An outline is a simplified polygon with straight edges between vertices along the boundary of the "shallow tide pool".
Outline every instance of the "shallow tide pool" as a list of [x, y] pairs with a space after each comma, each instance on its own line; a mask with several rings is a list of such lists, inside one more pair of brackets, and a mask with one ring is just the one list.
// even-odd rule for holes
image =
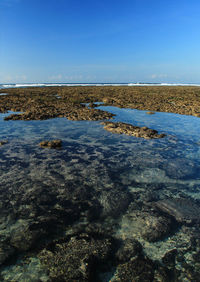
[[[139, 126], [145, 126], [166, 134], [166, 138], [149, 140], [123, 135], [113, 134], [104, 130], [100, 122], [92, 121], [70, 121], [65, 118], [59, 118], [42, 121], [4, 121], [5, 114], [0, 114], [0, 140], [8, 140], [7, 144], [0, 146], [0, 243], [1, 281], [55, 281], [55, 277], [61, 277], [59, 281], [92, 281], [84, 263], [79, 272], [72, 267], [61, 275], [61, 267], [55, 260], [55, 256], [62, 257], [64, 250], [68, 250], [72, 237], [77, 247], [81, 239], [76, 234], [90, 234], [98, 254], [96, 279], [100, 281], [123, 281], [122, 276], [135, 275], [141, 280], [140, 274], [131, 273], [131, 266], [136, 258], [145, 261], [145, 265], [151, 266], [151, 276], [146, 276], [147, 281], [161, 281], [163, 273], [178, 281], [196, 281], [199, 272], [200, 234], [199, 222], [192, 214], [195, 205], [194, 213], [200, 211], [200, 119], [196, 117], [165, 113], [157, 113], [149, 115], [144, 111], [101, 106], [97, 108], [114, 113], [116, 116], [113, 121], [120, 121]], [[108, 255], [102, 254], [96, 238], [100, 235], [92, 237], [94, 233], [101, 234], [101, 240], [115, 240], [114, 246]], [[42, 148], [38, 145], [42, 140], [61, 139], [63, 143], [60, 150]], [[130, 256], [126, 254], [126, 243], [132, 240], [129, 247], [133, 251], [133, 242], [138, 242], [143, 250]], [[74, 252], [70, 255], [80, 259], [84, 252]], [[59, 264], [70, 265], [70, 258], [67, 258]], [[173, 201], [178, 202], [174, 209]], [[123, 259], [119, 256], [119, 252], [124, 255]]]

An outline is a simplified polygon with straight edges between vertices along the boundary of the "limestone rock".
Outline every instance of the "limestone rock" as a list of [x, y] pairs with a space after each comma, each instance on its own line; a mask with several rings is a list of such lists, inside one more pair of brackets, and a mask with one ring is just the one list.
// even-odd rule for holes
[[57, 148], [61, 148], [62, 144], [62, 141], [60, 140], [54, 140], [50, 141], [43, 141], [39, 143], [40, 146], [44, 148], [51, 148], [55, 149]]
[[104, 125], [104, 129], [113, 133], [124, 134], [131, 136], [143, 138], [148, 139], [162, 138], [165, 137], [165, 134], [158, 134], [158, 132], [156, 130], [150, 129], [147, 127], [142, 127], [134, 126], [130, 124], [119, 122], [101, 122], [103, 123], [100, 123]]

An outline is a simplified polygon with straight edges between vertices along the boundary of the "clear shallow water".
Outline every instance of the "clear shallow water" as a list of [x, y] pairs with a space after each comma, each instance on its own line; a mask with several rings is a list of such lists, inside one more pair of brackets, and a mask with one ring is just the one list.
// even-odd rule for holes
[[[44, 281], [48, 281], [47, 270], [40, 263], [36, 241], [47, 242], [64, 234], [73, 234], [73, 228], [84, 228], [100, 221], [104, 229], [112, 227], [112, 236], [119, 239], [134, 238], [140, 241], [144, 248], [144, 252], [153, 260], [160, 260], [166, 252], [174, 248], [179, 248], [184, 253], [185, 259], [193, 264], [190, 251], [188, 251], [191, 234], [197, 228], [181, 226], [176, 232], [170, 233], [165, 239], [150, 243], [142, 237], [142, 230], [146, 224], [146, 213], [140, 210], [135, 211], [131, 206], [128, 198], [132, 197], [132, 203], [146, 201], [149, 196], [151, 201], [180, 197], [200, 200], [200, 119], [195, 117], [164, 113], [156, 113], [150, 116], [143, 111], [100, 106], [99, 109], [103, 109], [116, 114], [115, 120], [155, 129], [166, 134], [165, 138], [161, 139], [149, 140], [122, 135], [113, 134], [104, 130], [100, 122], [72, 121], [62, 118], [43, 121], [4, 121], [5, 114], [0, 114], [0, 140], [7, 140], [9, 143], [0, 147], [0, 178], [1, 198], [0, 229], [1, 243], [10, 242], [11, 251], [15, 252], [16, 259], [1, 268], [1, 275], [5, 281], [12, 281], [13, 277], [18, 277], [16, 281], [38, 281], [38, 277]], [[39, 142], [48, 139], [62, 139], [63, 145], [61, 150], [42, 149], [38, 146]], [[66, 200], [72, 204], [71, 211], [63, 215], [66, 206]], [[24, 255], [32, 248], [36, 251], [25, 259]], [[35, 227], [38, 235], [29, 234]], [[176, 267], [181, 269], [182, 265], [177, 263]], [[52, 216], [56, 216], [56, 220], [52, 220]], [[71, 216], [71, 221], [65, 218]], [[24, 240], [24, 244], [19, 243]]]

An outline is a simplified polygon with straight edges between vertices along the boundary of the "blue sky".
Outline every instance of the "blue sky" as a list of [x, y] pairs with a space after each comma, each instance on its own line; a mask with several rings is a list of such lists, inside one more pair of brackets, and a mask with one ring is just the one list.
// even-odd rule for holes
[[185, 82], [200, 83], [200, 0], [120, 0], [104, 0], [98, 1], [84, 0], [0, 0], [0, 83], [17, 82], [152, 82]]

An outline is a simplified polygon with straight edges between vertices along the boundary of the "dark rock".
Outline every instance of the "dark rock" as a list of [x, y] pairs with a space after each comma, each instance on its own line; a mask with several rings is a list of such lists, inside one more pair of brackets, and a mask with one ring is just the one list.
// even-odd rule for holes
[[149, 259], [142, 256], [141, 257], [132, 259], [128, 262], [123, 264], [120, 264], [117, 268], [117, 278], [113, 281], [116, 282], [120, 281], [124, 282], [128, 282], [132, 281], [137, 282], [148, 282], [153, 281], [154, 275], [154, 267], [155, 269], [153, 262]]
[[189, 224], [196, 222], [200, 222], [200, 216], [199, 218], [200, 211], [200, 207], [193, 200], [184, 198], [176, 198], [172, 199], [168, 199], [159, 201], [154, 204], [157, 208], [173, 217], [179, 222]]
[[110, 254], [112, 248], [112, 244], [110, 239], [95, 239], [90, 237], [86, 234], [81, 234], [81, 235], [73, 237], [67, 242], [60, 243], [56, 244], [54, 248], [50, 250], [46, 249], [39, 253], [39, 257], [43, 265], [47, 266], [49, 273], [49, 277], [54, 281], [95, 281], [94, 276], [97, 268], [99, 264], [106, 262]]
[[157, 282], [171, 282], [175, 280], [171, 277], [173, 277], [173, 273], [171, 273], [171, 272], [167, 267], [159, 266], [158, 269], [155, 270], [154, 277], [154, 281]]
[[144, 138], [147, 139], [161, 138], [165, 137], [165, 134], [158, 134], [158, 132], [156, 130], [150, 129], [146, 127], [142, 127], [134, 126], [133, 125], [120, 122], [104, 122], [100, 123], [103, 124], [105, 129], [113, 133], [124, 134], [131, 136]]
[[117, 189], [114, 189], [106, 191], [106, 190], [102, 192], [101, 196], [99, 197], [99, 201], [103, 208], [102, 215], [103, 216], [110, 216], [117, 217], [125, 211], [132, 200], [132, 197], [130, 193], [119, 188], [115, 188]]
[[5, 140], [1, 140], [3, 141], [0, 141], [0, 146], [2, 146], [8, 143], [9, 142]]
[[6, 242], [0, 242], [0, 265], [4, 263], [7, 260], [13, 256], [15, 252], [15, 249]]
[[137, 240], [131, 239], [125, 239], [122, 243], [120, 247], [116, 253], [115, 255], [117, 260], [121, 263], [124, 263], [128, 261], [132, 258], [141, 254], [142, 250], [142, 246]]
[[36, 242], [39, 239], [40, 235], [39, 230], [33, 230], [35, 231], [30, 230], [29, 226], [27, 225], [20, 225], [19, 227], [14, 229], [11, 233], [10, 244], [17, 249], [23, 251], [29, 250]]
[[39, 143], [40, 146], [44, 148], [52, 148], [56, 149], [57, 148], [61, 148], [62, 144], [62, 141], [60, 140], [54, 140], [50, 141], [43, 141]]
[[94, 108], [98, 106], [94, 103], [90, 103], [89, 106], [90, 108]]
[[168, 251], [164, 256], [162, 259], [162, 262], [167, 266], [174, 266], [177, 253], [177, 249], [173, 249], [173, 250]]
[[160, 240], [169, 234], [171, 230], [172, 223], [170, 219], [166, 217], [162, 216], [150, 215], [149, 216], [147, 215], [144, 220], [145, 220], [145, 226], [141, 234], [144, 239], [150, 242], [154, 242]]

